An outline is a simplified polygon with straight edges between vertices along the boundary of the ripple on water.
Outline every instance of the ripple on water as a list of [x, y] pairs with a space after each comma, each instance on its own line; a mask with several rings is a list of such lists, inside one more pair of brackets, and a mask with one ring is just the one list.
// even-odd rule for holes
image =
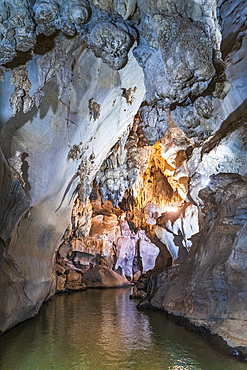
[[130, 288], [124, 289], [92, 290], [70, 294], [57, 295], [43, 305], [38, 316], [20, 325], [0, 338], [0, 370], [7, 370], [140, 370], [247, 370], [246, 364], [238, 362], [231, 358], [222, 355], [211, 348], [204, 342], [198, 334], [192, 333], [168, 320], [162, 312], [152, 311], [137, 311], [135, 301], [129, 300]]

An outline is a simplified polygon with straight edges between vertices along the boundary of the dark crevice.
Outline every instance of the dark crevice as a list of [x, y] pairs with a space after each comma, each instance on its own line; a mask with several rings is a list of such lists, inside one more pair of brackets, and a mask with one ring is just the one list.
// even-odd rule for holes
[[221, 140], [247, 122], [247, 99], [244, 100], [244, 101], [235, 111], [230, 114], [226, 120], [222, 122], [221, 126], [216, 132], [212, 138], [203, 145], [201, 153], [201, 159], [205, 153], [209, 153], [215, 146], [219, 144]]
[[22, 164], [21, 169], [23, 174], [22, 176], [25, 183], [24, 188], [26, 194], [28, 199], [31, 200], [30, 194], [31, 186], [28, 180], [28, 171], [29, 165], [26, 159], [29, 156], [28, 153], [22, 153]]

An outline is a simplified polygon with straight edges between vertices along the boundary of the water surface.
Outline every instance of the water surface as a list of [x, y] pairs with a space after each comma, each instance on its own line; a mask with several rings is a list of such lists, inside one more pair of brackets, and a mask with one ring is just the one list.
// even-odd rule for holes
[[69, 294], [56, 295], [42, 307], [38, 316], [18, 326], [0, 338], [0, 370], [7, 370], [130, 370], [160, 370], [247, 370], [247, 365], [219, 353], [207, 345], [198, 334], [192, 333], [168, 320], [163, 312], [151, 311], [137, 311], [135, 301], [129, 300], [130, 288], [125, 289], [91, 290]]

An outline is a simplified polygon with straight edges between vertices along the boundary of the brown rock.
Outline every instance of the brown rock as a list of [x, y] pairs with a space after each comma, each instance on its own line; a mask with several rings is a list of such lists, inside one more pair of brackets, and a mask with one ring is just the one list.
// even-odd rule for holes
[[93, 268], [89, 269], [83, 276], [82, 278], [82, 282], [84, 282], [89, 289], [89, 287], [94, 288], [101, 288], [120, 287], [130, 285], [130, 284], [127, 279], [121, 276], [109, 268], [105, 266], [102, 266], [98, 265]]
[[65, 269], [64, 267], [59, 264], [55, 263], [55, 271], [60, 274], [64, 274], [66, 270]]
[[72, 262], [69, 261], [65, 263], [64, 266], [65, 270], [68, 271], [72, 270], [79, 273], [81, 272], [81, 269], [76, 268]]
[[64, 276], [58, 276], [57, 274], [56, 279], [56, 291], [65, 291], [65, 289], [66, 277]]
[[85, 248], [85, 245], [79, 240], [73, 240], [71, 244], [72, 244], [71, 251], [78, 251], [83, 252]]
[[66, 283], [66, 289], [71, 290], [85, 290], [87, 289], [86, 284], [85, 284], [81, 282], [73, 282], [75, 281]]
[[69, 270], [68, 274], [67, 275], [67, 283], [74, 282], [81, 282], [81, 274], [77, 272], [74, 270]]
[[138, 270], [133, 276], [133, 280], [138, 281], [139, 277], [140, 279], [141, 274], [140, 270], [139, 272]]
[[69, 243], [65, 243], [63, 244], [62, 244], [58, 251], [60, 256], [63, 258], [66, 258], [71, 246], [71, 244]]
[[137, 290], [139, 289], [135, 286], [133, 289], [133, 293], [128, 297], [131, 299], [137, 299], [139, 300], [145, 298], [147, 294], [146, 292], [142, 290]]

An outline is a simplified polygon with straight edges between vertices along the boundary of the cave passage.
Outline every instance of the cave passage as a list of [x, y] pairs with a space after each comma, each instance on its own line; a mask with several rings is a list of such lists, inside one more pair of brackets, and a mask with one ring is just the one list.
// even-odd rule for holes
[[[137, 282], [145, 274], [145, 279], [172, 266], [186, 263], [191, 244], [190, 237], [198, 231], [198, 225], [197, 208], [189, 202], [185, 200], [188, 180], [184, 173], [184, 163], [187, 157], [185, 149], [173, 149], [173, 159], [166, 160], [161, 153], [169, 137], [168, 133], [164, 138], [153, 146], [143, 149], [141, 161], [145, 163], [132, 189], [128, 189], [121, 193], [121, 187], [122, 177], [114, 167], [114, 163], [120, 163], [119, 154], [119, 142], [112, 148], [111, 153], [103, 164], [97, 176], [89, 198], [86, 203], [82, 202], [79, 196], [75, 199], [71, 217], [71, 223], [64, 234], [55, 256], [56, 286], [56, 292], [85, 289], [89, 287], [112, 287], [125, 285], [128, 281]], [[136, 115], [134, 128], [129, 132], [124, 151], [133, 146], [133, 138], [137, 129], [136, 123], [139, 119]], [[173, 135], [178, 137], [187, 145], [182, 133], [177, 128], [173, 128]], [[118, 191], [110, 191], [110, 187], [115, 186]], [[179, 167], [180, 178], [175, 173]], [[144, 296], [145, 289], [140, 293]]]
[[[0, 336], [0, 370], [79, 369], [160, 369], [173, 370], [242, 369], [240, 365], [211, 352], [197, 336], [187, 333], [166, 320], [165, 314], [212, 339], [211, 344], [222, 352], [247, 362], [247, 133], [247, 91], [246, 87], [247, 43], [246, 0], [0, 0]], [[142, 313], [143, 308], [160, 309], [163, 313]], [[37, 315], [41, 309], [41, 316], [14, 329], [18, 324]], [[117, 288], [124, 289], [92, 292], [90, 288]], [[141, 299], [137, 310], [130, 298]]]
[[208, 346], [199, 335], [188, 331], [169, 320], [163, 312], [136, 310], [136, 301], [128, 299], [132, 288], [125, 288], [121, 289], [90, 290], [69, 294], [58, 294], [43, 305], [38, 316], [33, 319], [21, 324], [0, 338], [0, 370], [42, 370], [46, 369], [73, 370], [110, 370], [114, 369], [121, 370], [150, 370], [154, 369], [177, 370], [241, 370], [246, 369], [246, 365], [224, 356]]

